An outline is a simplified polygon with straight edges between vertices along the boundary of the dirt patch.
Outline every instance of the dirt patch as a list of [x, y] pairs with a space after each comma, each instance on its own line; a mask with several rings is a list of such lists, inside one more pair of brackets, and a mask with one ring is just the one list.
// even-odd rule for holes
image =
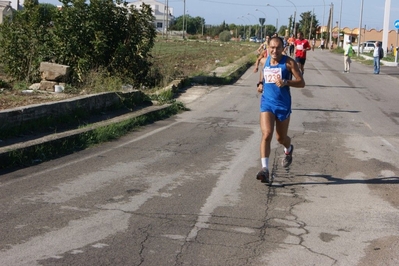
[[42, 104], [47, 102], [51, 102], [58, 101], [70, 98], [77, 97], [78, 95], [62, 93], [46, 92], [41, 92], [37, 91], [27, 92], [12, 90], [11, 91], [7, 90], [3, 90], [0, 94], [0, 110], [10, 109], [29, 105], [38, 104]]

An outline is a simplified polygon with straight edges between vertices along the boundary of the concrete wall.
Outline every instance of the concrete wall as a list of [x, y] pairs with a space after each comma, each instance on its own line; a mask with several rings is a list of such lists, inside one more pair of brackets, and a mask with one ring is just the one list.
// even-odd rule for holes
[[0, 111], [0, 131], [5, 132], [17, 128], [22, 128], [26, 130], [26, 125], [30, 124], [34, 125], [35, 120], [46, 119], [50, 118], [55, 119], [59, 117], [67, 116], [78, 110], [86, 112], [88, 114], [114, 108], [125, 104], [124, 101], [129, 102], [129, 105], [139, 104], [145, 103], [145, 95], [139, 91], [131, 91], [129, 92], [109, 92], [92, 95], [81, 96], [56, 102], [25, 106], [23, 107], [4, 110]]

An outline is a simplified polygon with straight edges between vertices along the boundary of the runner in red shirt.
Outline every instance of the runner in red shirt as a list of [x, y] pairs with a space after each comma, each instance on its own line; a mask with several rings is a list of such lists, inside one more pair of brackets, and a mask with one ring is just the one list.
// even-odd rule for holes
[[306, 39], [303, 38], [303, 34], [302, 32], [298, 32], [297, 34], [297, 38], [295, 41], [295, 60], [297, 63], [303, 75], [304, 73], [304, 67], [306, 60], [306, 51], [311, 49], [311, 47], [309, 43]]

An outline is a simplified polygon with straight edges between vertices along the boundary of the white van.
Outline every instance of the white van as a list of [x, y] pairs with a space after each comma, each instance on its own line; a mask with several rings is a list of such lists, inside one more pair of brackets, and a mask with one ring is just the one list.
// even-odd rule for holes
[[[375, 47], [375, 42], [371, 42], [371, 41], [369, 42], [362, 42], [360, 48], [360, 53], [372, 53], [374, 51]], [[355, 52], [357, 52], [358, 48], [358, 46], [357, 45], [352, 47]]]

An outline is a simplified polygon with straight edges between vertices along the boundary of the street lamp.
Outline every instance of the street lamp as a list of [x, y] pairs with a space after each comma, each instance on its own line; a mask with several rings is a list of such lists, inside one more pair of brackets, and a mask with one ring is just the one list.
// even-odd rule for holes
[[296, 6], [292, 1], [288, 0], [287, 1], [289, 2], [293, 5], [295, 9], [294, 14], [293, 27], [294, 25], [293, 33], [294, 31], [294, 36], [296, 36], [296, 24], [295, 26], [297, 8]]
[[[325, 23], [325, 0], [323, 0], [323, 23], [322, 27], [326, 26], [324, 25]], [[323, 35], [324, 29], [323, 27], [322, 30], [322, 34]], [[325, 38], [322, 36], [323, 39]]]
[[[260, 12], [263, 14], [264, 14], [265, 17], [265, 21], [263, 23], [267, 22], [266, 21], [266, 14], [265, 13], [258, 9], [254, 10]], [[261, 39], [263, 42], [263, 30], [261, 27]], [[263, 26], [265, 27], [265, 23], [264, 25], [260, 25]], [[260, 24], [262, 24], [261, 21], [260, 22], [259, 20]]]
[[266, 19], [266, 14], [265, 13], [258, 9], [254, 10], [260, 12], [265, 16]]
[[250, 13], [246, 14], [249, 15], [250, 15], [254, 17], [255, 19], [255, 23], [257, 19], [256, 16]]
[[187, 16], [187, 17], [185, 21], [185, 27], [183, 24], [183, 28], [184, 26], [186, 33], [187, 31], [188, 21], [189, 13], [188, 15], [189, 10], [185, 10], [185, 16]]
[[339, 48], [341, 46], [340, 39], [340, 31], [341, 25], [342, 9], [342, 0], [340, 2], [340, 13], [339, 17], [338, 32], [338, 37], [337, 42]]
[[242, 16], [243, 20], [244, 18], [248, 20], [249, 24], [249, 34], [251, 34], [251, 24], [250, 26], [251, 23], [249, 19], [250, 18], [248, 18], [244, 16]]
[[[256, 22], [255, 26], [257, 24], [256, 21], [257, 20], [256, 16], [252, 15], [254, 14], [249, 13], [246, 15], [250, 15], [254, 17], [255, 19], [255, 24]], [[255, 32], [256, 34], [256, 29]]]
[[241, 17], [237, 17], [237, 19], [241, 19], [244, 23], [243, 26], [244, 24], [244, 32], [243, 36], [244, 42], [246, 40], [245, 35], [245, 23], [246, 23]]
[[186, 5], [186, 0], [182, 0], [184, 1], [184, 8], [183, 23], [183, 31], [182, 36], [184, 40], [185, 38], [185, 31], [184, 33], [185, 29], [185, 17], [186, 13], [185, 15]]
[[248, 22], [250, 25], [251, 23], [249, 19], [248, 17], [247, 19], [247, 17], [243, 15], [243, 16], [240, 17], [249, 21]]
[[269, 4], [266, 5], [266, 6], [274, 8], [277, 12], [278, 14], [278, 18], [276, 20], [276, 31], [278, 31], [278, 21], [280, 17], [280, 15], [278, 9], [276, 7]]

